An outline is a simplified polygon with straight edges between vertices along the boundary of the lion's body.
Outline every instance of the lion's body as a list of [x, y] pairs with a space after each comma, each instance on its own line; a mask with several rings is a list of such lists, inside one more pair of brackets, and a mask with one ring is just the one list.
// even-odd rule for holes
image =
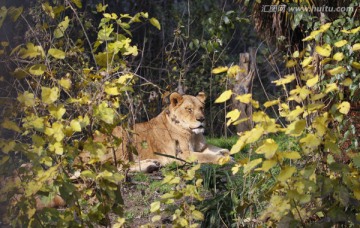
[[[170, 106], [156, 117], [147, 122], [135, 124], [131, 137], [120, 127], [116, 127], [113, 132], [114, 136], [122, 139], [122, 143], [115, 151], [116, 160], [123, 159], [129, 160], [136, 163], [131, 169], [135, 171], [143, 171], [147, 172], [174, 161], [180, 162], [181, 160], [186, 160], [191, 156], [195, 156], [200, 163], [216, 163], [224, 154], [228, 152], [226, 149], [219, 148], [212, 146], [206, 144], [205, 137], [203, 136], [205, 115], [204, 117], [204, 104], [205, 96], [202, 92], [198, 96], [182, 95], [174, 93], [170, 96]], [[138, 155], [133, 157], [129, 151], [128, 143], [135, 146]], [[115, 158], [111, 152], [106, 155], [106, 160]], [[169, 156], [156, 155], [155, 152], [162, 154], [169, 155]], [[182, 159], [180, 160], [174, 159], [170, 157], [176, 157]]]

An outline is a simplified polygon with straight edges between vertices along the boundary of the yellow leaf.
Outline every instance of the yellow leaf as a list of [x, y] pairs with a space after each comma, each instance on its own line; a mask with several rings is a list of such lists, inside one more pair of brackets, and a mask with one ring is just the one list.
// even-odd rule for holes
[[350, 33], [354, 34], [360, 31], [360, 26], [356, 28], [350, 30]]
[[7, 154], [15, 149], [16, 145], [16, 142], [12, 140], [13, 141], [6, 141], [6, 142], [2, 148], [2, 152], [5, 152], [3, 153]]
[[235, 78], [239, 73], [244, 72], [243, 68], [242, 70], [238, 65], [234, 65], [230, 67], [227, 72], [227, 75], [232, 78]]
[[63, 124], [56, 122], [54, 123], [53, 123], [51, 128], [49, 127], [48, 126], [45, 130], [45, 134], [49, 136], [53, 136], [55, 139], [55, 140], [59, 142], [62, 141], [65, 136], [64, 132], [63, 131], [64, 127]]
[[338, 90], [337, 84], [335, 83], [329, 83], [331, 84], [327, 84], [326, 87], [325, 93], [329, 93], [333, 91]]
[[115, 116], [115, 111], [111, 108], [109, 108], [107, 103], [104, 100], [101, 104], [94, 109], [94, 115], [106, 123], [111, 124], [113, 123]]
[[46, 70], [46, 66], [43, 64], [36, 64], [32, 66], [31, 66], [29, 70], [30, 73], [37, 76], [40, 76], [44, 74]]
[[314, 134], [307, 134], [306, 136], [301, 139], [300, 138], [300, 143], [302, 148], [304, 152], [305, 153], [307, 154], [311, 152], [317, 148], [320, 144], [321, 142], [319, 138]]
[[153, 223], [154, 223], [161, 220], [161, 216], [160, 215], [156, 215], [152, 217], [151, 220]]
[[293, 58], [298, 58], [300, 56], [299, 51], [295, 51], [292, 55]]
[[273, 81], [272, 83], [275, 83], [277, 85], [284, 85], [289, 83], [293, 81], [294, 79], [295, 81], [296, 76], [295, 78], [295, 74], [290, 74], [292, 75], [286, 75], [285, 77], [278, 80]]
[[248, 163], [244, 165], [244, 174], [247, 174], [252, 170], [258, 165], [262, 162], [262, 158], [258, 158], [258, 159], [253, 160]]
[[329, 44], [325, 44], [322, 46], [317, 46], [315, 47], [315, 51], [320, 55], [325, 57], [329, 57], [331, 53], [331, 49], [332, 50], [330, 45]]
[[319, 62], [321, 63], [319, 64], [324, 65], [328, 63], [328, 62], [332, 61], [332, 58], [325, 58]]
[[152, 203], [151, 202], [150, 209], [151, 214], [152, 213], [156, 212], [160, 210], [160, 204], [161, 206], [160, 201], [156, 201]]
[[228, 113], [227, 112], [226, 118], [230, 118], [227, 124], [228, 127], [232, 122], [233, 122], [237, 120], [240, 116], [241, 112], [237, 109], [235, 109], [233, 110]]
[[65, 114], [66, 110], [64, 107], [64, 105], [59, 105], [58, 107], [56, 106], [51, 105], [48, 110], [49, 110], [50, 114], [57, 119], [60, 120], [64, 114]]
[[301, 158], [301, 154], [300, 156], [299, 152], [295, 151], [288, 151], [290, 152], [285, 152], [281, 153], [281, 155], [284, 159], [285, 158], [293, 160], [296, 160]]
[[64, 89], [68, 89], [67, 90], [71, 88], [72, 83], [70, 79], [68, 78], [63, 78], [65, 77], [61, 78], [58, 82], [62, 88], [63, 87]]
[[286, 129], [285, 134], [288, 134], [292, 136], [300, 136], [304, 130], [306, 126], [306, 121], [302, 119], [303, 120], [299, 120], [295, 121], [288, 125]]
[[338, 42], [334, 43], [334, 46], [339, 47], [341, 47], [347, 44], [349, 42], [346, 40], [339, 40], [341, 41], [336, 41]]
[[276, 142], [272, 139], [266, 139], [264, 143], [256, 150], [256, 153], [260, 154], [264, 154], [265, 158], [267, 159], [271, 159], [275, 154], [278, 148], [278, 146]]
[[231, 160], [231, 157], [228, 155], [224, 156], [223, 156], [218, 160], [218, 164], [220, 165], [223, 165], [227, 163]]
[[355, 62], [355, 61], [351, 63], [351, 66], [357, 69], [360, 69], [360, 63], [359, 62]]
[[308, 87], [312, 87], [312, 86], [316, 85], [319, 80], [319, 76], [317, 74], [316, 76], [308, 80], [307, 80], [306, 84]]
[[17, 132], [21, 132], [20, 128], [18, 126], [15, 122], [11, 121], [10, 120], [6, 118], [2, 124], [1, 125], [3, 128], [11, 130]]
[[330, 27], [332, 23], [330, 22], [325, 24], [324, 24], [320, 26], [320, 31], [323, 32], [327, 31]]
[[352, 48], [353, 51], [357, 51], [360, 50], [360, 43], [357, 43], [353, 45]]
[[151, 24], [159, 30], [161, 30], [161, 26], [159, 22], [156, 18], [152, 17], [154, 18], [152, 18], [149, 20]]
[[343, 60], [344, 56], [344, 54], [340, 52], [336, 52], [338, 53], [334, 54], [333, 58], [334, 60], [339, 61]]
[[236, 96], [236, 98], [234, 99], [241, 101], [239, 102], [245, 103], [247, 104], [251, 102], [252, 98], [252, 94], [242, 94], [244, 95], [240, 95]]
[[298, 116], [304, 112], [304, 108], [299, 106], [295, 106], [297, 107], [293, 110], [286, 116], [287, 120], [292, 121], [296, 119], [297, 119]]
[[54, 48], [50, 48], [48, 51], [48, 54], [57, 59], [65, 59], [65, 54], [66, 56], [65, 52], [59, 49]]
[[280, 103], [280, 100], [278, 99], [276, 100], [268, 101], [263, 104], [265, 108], [267, 108], [271, 106], [276, 105]]
[[321, 33], [321, 30], [314, 30], [316, 31], [312, 31], [309, 36], [308, 36], [301, 41], [308, 41], [314, 39], [315, 39], [316, 36]]
[[73, 131], [77, 132], [81, 132], [81, 126], [79, 121], [74, 119], [70, 122], [70, 126]]
[[345, 72], [346, 72], [346, 68], [342, 66], [337, 66], [339, 67], [336, 67], [328, 71], [331, 75], [334, 75], [341, 74]]
[[267, 160], [263, 162], [261, 169], [262, 171], [267, 172], [277, 164], [277, 161], [275, 160]]
[[290, 68], [296, 66], [297, 62], [297, 61], [290, 59], [292, 60], [289, 60], [287, 61], [285, 66], [288, 68]]
[[343, 82], [341, 83], [345, 86], [350, 86], [352, 83], [353, 82], [351, 78], [345, 78]]
[[232, 147], [230, 151], [230, 154], [234, 154], [239, 152], [243, 147], [244, 149], [245, 144], [244, 141], [243, 141], [239, 139]]
[[201, 214], [201, 212], [197, 210], [193, 210], [191, 213], [194, 219], [196, 220], [200, 220], [200, 221], [204, 220], [204, 216], [202, 212]]
[[120, 94], [117, 87], [113, 87], [107, 86], [105, 88], [105, 92], [110, 95], [118, 95]]
[[281, 182], [285, 182], [296, 172], [296, 168], [294, 167], [289, 166], [285, 166], [280, 172], [278, 176], [277, 175], [277, 180]]
[[310, 56], [306, 58], [302, 61], [301, 65], [302, 63], [302, 67], [306, 67], [307, 66], [312, 62], [313, 58], [314, 57]]
[[18, 101], [22, 104], [28, 107], [34, 106], [35, 105], [35, 101], [34, 94], [32, 93], [27, 92], [29, 91], [25, 91], [24, 93], [19, 95], [17, 98]]
[[350, 103], [346, 101], [344, 102], [343, 102], [339, 105], [338, 105], [337, 109], [338, 109], [340, 113], [345, 114], [347, 114], [350, 110]]
[[58, 155], [62, 155], [64, 151], [63, 146], [60, 142], [56, 142], [52, 144], [49, 144], [49, 150], [56, 153]]
[[219, 74], [227, 71], [228, 69], [228, 67], [219, 67], [212, 69], [212, 73], [215, 74]]
[[60, 38], [64, 36], [64, 32], [65, 32], [69, 25], [70, 19], [66, 16], [63, 21], [59, 23], [57, 27], [54, 31], [54, 37], [56, 38]]
[[42, 101], [46, 104], [51, 104], [55, 102], [58, 99], [59, 95], [59, 89], [56, 87], [51, 88], [47, 87], [43, 87], [41, 88], [42, 90], [41, 95]]
[[228, 90], [224, 92], [215, 100], [215, 103], [221, 103], [226, 101], [230, 99], [232, 94], [233, 94], [232, 91], [233, 90]]

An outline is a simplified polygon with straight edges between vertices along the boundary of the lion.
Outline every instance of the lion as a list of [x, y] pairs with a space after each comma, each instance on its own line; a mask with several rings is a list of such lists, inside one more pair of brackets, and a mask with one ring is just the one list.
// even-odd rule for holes
[[[121, 145], [113, 150], [116, 151], [109, 151], [101, 160], [105, 161], [110, 159], [121, 160], [127, 160], [135, 164], [129, 169], [132, 171], [151, 172], [174, 161], [180, 163], [187, 160], [191, 157], [196, 159], [198, 163], [218, 163], [219, 159], [228, 156], [229, 150], [207, 144], [204, 136], [205, 122], [204, 104], [206, 97], [202, 91], [197, 96], [183, 95], [175, 92], [170, 95], [170, 105], [157, 116], [147, 122], [134, 124], [133, 131], [131, 138], [123, 128], [119, 126], [114, 129], [112, 133], [114, 137], [123, 139]], [[134, 145], [137, 151], [137, 157], [128, 151], [128, 146], [129, 142]], [[101, 141], [104, 139], [100, 137], [95, 141]]]

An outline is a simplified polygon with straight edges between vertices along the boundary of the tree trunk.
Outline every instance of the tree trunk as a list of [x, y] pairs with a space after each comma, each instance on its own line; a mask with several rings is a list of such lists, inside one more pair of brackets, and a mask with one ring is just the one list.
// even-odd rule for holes
[[[236, 79], [233, 86], [233, 92], [238, 95], [246, 94], [252, 92], [251, 90], [253, 79], [255, 75], [255, 49], [250, 48], [249, 53], [241, 53], [240, 56], [239, 65], [242, 71], [236, 75]], [[241, 112], [240, 119], [244, 119], [247, 118], [247, 120], [237, 125], [236, 124], [236, 128], [237, 132], [241, 132], [249, 130], [252, 128], [252, 123], [251, 119], [252, 113], [252, 104], [246, 104], [242, 103], [234, 99], [237, 97], [233, 95], [232, 100], [232, 108], [237, 109]]]

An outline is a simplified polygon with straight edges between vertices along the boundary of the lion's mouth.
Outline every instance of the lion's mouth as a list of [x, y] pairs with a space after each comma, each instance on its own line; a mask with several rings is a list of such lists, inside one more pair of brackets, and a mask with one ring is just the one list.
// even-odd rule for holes
[[205, 128], [203, 127], [205, 126], [200, 125], [200, 126], [195, 128], [191, 128], [192, 132], [196, 134], [204, 133]]

